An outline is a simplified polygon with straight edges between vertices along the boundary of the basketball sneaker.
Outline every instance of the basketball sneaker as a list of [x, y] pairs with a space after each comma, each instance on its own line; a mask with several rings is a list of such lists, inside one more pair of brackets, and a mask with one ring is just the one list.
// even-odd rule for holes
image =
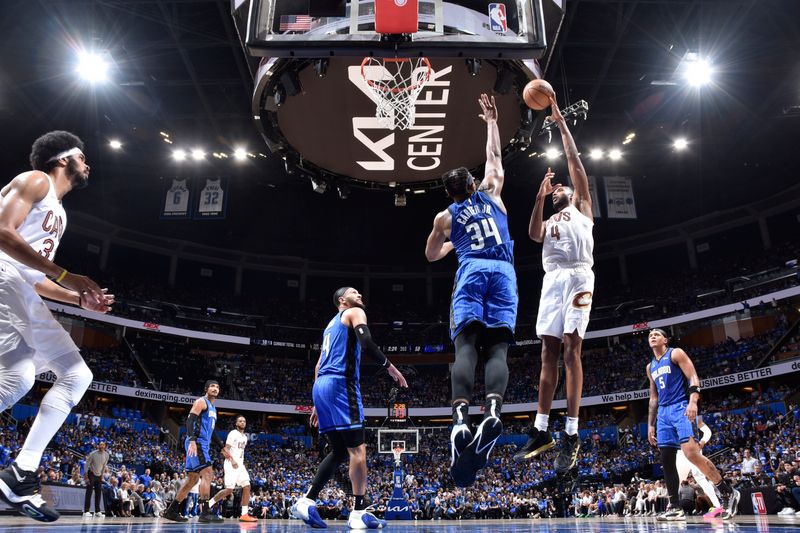
[[258, 520], [257, 518], [252, 516], [248, 514], [244, 514], [239, 517], [239, 521], [242, 522], [257, 522]]
[[551, 434], [547, 431], [541, 431], [532, 424], [527, 430], [528, 439], [526, 443], [514, 454], [514, 461], [521, 461], [534, 458], [544, 452], [554, 447], [555, 443]]
[[715, 518], [721, 515], [725, 512], [725, 509], [721, 506], [717, 507], [715, 507], [710, 509], [710, 510], [702, 516], [705, 518]]
[[686, 519], [684, 511], [680, 508], [669, 505], [665, 511], [657, 516], [656, 519], [658, 521], [685, 521]]
[[569, 435], [564, 433], [560, 442], [558, 454], [555, 460], [555, 470], [557, 474], [564, 474], [576, 467], [580, 447], [580, 440], [578, 435]]
[[473, 438], [472, 432], [467, 424], [458, 424], [453, 426], [450, 437], [451, 449], [451, 470], [455, 465], [458, 458], [463, 451]]
[[300, 519], [305, 523], [314, 528], [328, 528], [327, 524], [322, 520], [317, 510], [315, 501], [303, 496], [291, 507], [291, 515], [296, 518]]
[[454, 466], [451, 470], [451, 474], [456, 485], [460, 487], [467, 487], [474, 482], [477, 472], [485, 467], [489, 456], [497, 440], [502, 433], [503, 425], [499, 418], [487, 415], [478, 427], [472, 441], [462, 450]]
[[363, 510], [355, 510], [351, 512], [348, 518], [348, 527], [351, 529], [381, 529], [386, 527], [387, 523], [385, 520], [380, 520], [371, 513], [369, 509]]
[[168, 507], [162, 514], [162, 518], [163, 518], [177, 522], [188, 522], [188, 518], [181, 515], [180, 509], [180, 504], [177, 500], [173, 500]]
[[35, 472], [22, 470], [14, 461], [10, 466], [0, 472], [0, 498], [17, 511], [35, 520], [45, 522], [54, 522], [60, 518], [60, 514], [46, 503], [40, 494], [41, 484]]
[[730, 519], [738, 513], [738, 504], [740, 500], [740, 492], [732, 487], [731, 489], [731, 493], [726, 495], [720, 494], [721, 503], [724, 510], [719, 517], [725, 520]]

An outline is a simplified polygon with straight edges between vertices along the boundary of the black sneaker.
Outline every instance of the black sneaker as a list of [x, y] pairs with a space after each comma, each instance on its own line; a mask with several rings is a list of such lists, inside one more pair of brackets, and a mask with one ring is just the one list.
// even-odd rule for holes
[[730, 519], [738, 513], [738, 505], [741, 496], [739, 491], [732, 488], [731, 493], [726, 495], [720, 494], [721, 505], [725, 511], [718, 517], [724, 520]]
[[578, 453], [580, 449], [580, 441], [578, 435], [569, 435], [564, 433], [559, 445], [559, 450], [555, 462], [555, 470], [557, 474], [563, 474], [575, 468], [577, 463]]
[[455, 466], [457, 459], [466, 447], [473, 439], [473, 435], [468, 425], [466, 424], [460, 424], [453, 426], [450, 437], [451, 451], [451, 469]]
[[555, 443], [550, 433], [546, 431], [541, 431], [532, 425], [527, 429], [528, 438], [527, 442], [514, 454], [514, 461], [521, 461], [533, 458], [554, 447]]
[[669, 505], [665, 511], [657, 516], [656, 519], [658, 521], [685, 521], [686, 517], [683, 509]]
[[225, 520], [214, 513], [210, 510], [207, 510], [200, 513], [198, 517], [198, 522], [203, 523], [221, 523]]
[[451, 475], [456, 485], [460, 487], [466, 487], [474, 483], [477, 472], [486, 466], [489, 455], [502, 432], [503, 426], [499, 418], [493, 417], [486, 417], [478, 427], [473, 439], [461, 452], [455, 464], [451, 469]]
[[7, 468], [0, 472], [0, 498], [10, 506], [20, 513], [38, 521], [47, 522], [54, 522], [60, 518], [60, 514], [46, 503], [40, 494], [41, 484], [35, 472], [23, 470], [14, 462]]
[[188, 522], [188, 518], [182, 516], [179, 509], [180, 506], [176, 500], [173, 501], [165, 511], [163, 512], [162, 517], [163, 518], [177, 522]]

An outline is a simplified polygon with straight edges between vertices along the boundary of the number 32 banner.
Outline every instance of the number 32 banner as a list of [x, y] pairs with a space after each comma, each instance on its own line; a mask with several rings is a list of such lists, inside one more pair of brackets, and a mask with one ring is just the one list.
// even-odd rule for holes
[[197, 184], [196, 207], [194, 214], [194, 219], [218, 219], [225, 218], [228, 195], [227, 192], [228, 178], [210, 178], [208, 179], [200, 179]]

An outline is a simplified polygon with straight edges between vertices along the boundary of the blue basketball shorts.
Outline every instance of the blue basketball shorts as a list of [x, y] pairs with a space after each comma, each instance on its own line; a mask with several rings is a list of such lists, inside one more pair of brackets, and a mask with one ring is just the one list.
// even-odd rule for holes
[[452, 299], [450, 319], [450, 333], [453, 340], [469, 323], [478, 322], [489, 328], [507, 328], [513, 336], [517, 316], [518, 298], [516, 274], [513, 264], [506, 261], [487, 259], [466, 259], [459, 267], [456, 274]]
[[364, 428], [364, 417], [362, 399], [358, 382], [343, 376], [333, 375], [324, 375], [318, 377], [314, 384], [312, 392], [314, 404], [318, 419], [320, 435], [328, 432]]
[[691, 438], [695, 438], [695, 434], [693, 425], [686, 416], [685, 412], [688, 402], [684, 401], [670, 405], [658, 407], [656, 428], [658, 447], [679, 448], [682, 443], [688, 442]]
[[190, 441], [187, 437], [184, 443], [187, 454], [185, 464], [185, 468], [187, 472], [199, 472], [208, 467], [212, 466], [213, 462], [210, 457], [209, 448], [209, 444], [210, 443], [198, 440], [196, 441], [197, 455], [195, 456], [188, 456], [188, 450]]

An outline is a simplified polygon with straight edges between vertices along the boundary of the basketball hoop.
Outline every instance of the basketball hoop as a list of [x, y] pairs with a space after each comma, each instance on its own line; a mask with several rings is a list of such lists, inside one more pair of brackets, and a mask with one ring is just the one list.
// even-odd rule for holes
[[380, 125], [390, 129], [408, 129], [414, 125], [415, 117], [415, 103], [418, 96], [425, 84], [430, 78], [432, 70], [430, 63], [427, 58], [383, 58], [365, 57], [361, 65], [361, 74], [377, 101], [376, 116]]
[[403, 451], [404, 453], [404, 448], [399, 446], [393, 448], [393, 453], [392, 451], [395, 460], [395, 464], [399, 465], [401, 462], [401, 458]]

